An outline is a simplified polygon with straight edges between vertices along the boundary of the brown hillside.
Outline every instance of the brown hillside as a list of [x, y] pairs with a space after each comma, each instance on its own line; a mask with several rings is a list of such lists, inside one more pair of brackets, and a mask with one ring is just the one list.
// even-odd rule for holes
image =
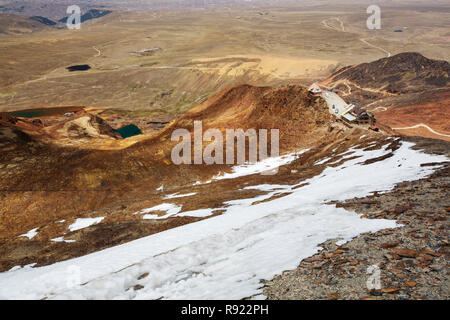
[[[448, 97], [450, 93], [448, 82], [450, 70], [450, 64], [446, 61], [429, 59], [418, 53], [406, 52], [371, 62], [343, 68], [322, 82], [323, 86], [335, 88], [347, 101], [375, 113], [379, 124], [391, 128], [412, 126], [420, 124], [424, 124], [436, 130], [440, 129], [442, 133], [449, 134], [446, 129], [448, 118], [442, 115], [448, 113]], [[445, 136], [435, 134], [422, 127], [417, 129], [405, 130], [399, 130], [398, 133], [408, 135], [415, 135], [447, 140]]]
[[[330, 136], [332, 119], [321, 98], [309, 96], [305, 88], [297, 86], [289, 86], [277, 88], [263, 87], [239, 86], [221, 91], [173, 122], [161, 132], [129, 147], [117, 150], [102, 150], [79, 148], [73, 145], [64, 147], [59, 143], [50, 143], [43, 140], [37, 140], [17, 127], [2, 126], [1, 136], [5, 143], [0, 154], [0, 189], [2, 193], [2, 211], [8, 220], [16, 217], [42, 216], [42, 211], [50, 221], [55, 216], [75, 216], [94, 210], [108, 203], [112, 204], [137, 194], [151, 194], [161, 185], [178, 187], [191, 185], [197, 181], [205, 181], [222, 170], [230, 170], [228, 165], [174, 165], [171, 161], [171, 149], [178, 142], [170, 141], [172, 131], [178, 128], [192, 130], [194, 120], [203, 120], [203, 130], [213, 127], [222, 130], [229, 128], [263, 128], [270, 129], [275, 128], [280, 130], [280, 153], [310, 146], [330, 139], [340, 131], [335, 129]], [[65, 139], [54, 135], [50, 131], [49, 136], [61, 141]], [[31, 198], [22, 198], [26, 192]], [[80, 114], [76, 120], [84, 116]]]
[[450, 91], [435, 94], [430, 101], [397, 108], [394, 108], [377, 113], [377, 120], [382, 123], [392, 128], [406, 128], [414, 126], [421, 123], [428, 126], [440, 135], [433, 132], [424, 127], [396, 130], [400, 134], [411, 136], [421, 136], [429, 138], [440, 139], [450, 141], [450, 124], [448, 120], [450, 117]]
[[340, 80], [346, 80], [353, 82], [362, 87], [383, 90], [393, 93], [401, 93], [414, 92], [444, 87], [447, 85], [450, 71], [450, 64], [446, 61], [442, 61], [429, 59], [418, 53], [412, 52], [405, 52], [387, 58], [383, 58], [370, 63], [364, 63], [347, 69], [342, 72], [339, 71], [331, 77], [335, 83]]
[[[236, 189], [236, 180], [231, 179], [209, 184], [196, 184], [209, 180], [221, 171], [230, 171], [230, 165], [173, 165], [170, 156], [172, 147], [178, 142], [169, 140], [174, 129], [183, 128], [192, 131], [194, 120], [203, 120], [203, 129], [216, 128], [222, 131], [228, 128], [235, 129], [260, 128], [280, 130], [280, 153], [299, 149], [312, 148], [300, 161], [301, 169], [295, 169], [305, 177], [312, 177], [322, 168], [313, 166], [314, 162], [338, 148], [342, 151], [353, 143], [361, 143], [362, 130], [346, 128], [335, 122], [329, 113], [322, 98], [308, 95], [306, 88], [298, 86], [286, 86], [278, 88], [243, 86], [238, 86], [221, 91], [173, 122], [159, 133], [125, 148], [109, 150], [82, 148], [35, 140], [15, 127], [2, 126], [0, 132], [7, 130], [8, 140], [0, 155], [0, 245], [1, 249], [0, 270], [6, 270], [15, 265], [33, 260], [45, 264], [80, 255], [198, 220], [192, 217], [176, 217], [163, 220], [144, 220], [134, 212], [162, 203], [164, 195], [176, 192], [188, 193], [194, 191], [198, 196], [183, 198], [183, 211], [207, 208], [221, 208], [224, 202], [245, 197], [260, 191], [242, 191], [243, 185]], [[80, 217], [105, 217], [101, 224], [80, 231], [68, 232], [68, 226]], [[273, 183], [287, 182], [295, 178], [287, 168], [270, 177]], [[39, 226], [39, 236], [30, 241], [18, 236]], [[75, 239], [76, 243], [56, 243], [48, 240], [63, 235], [68, 239]], [[265, 177], [256, 175], [240, 179], [256, 181]], [[373, 134], [364, 131], [365, 136]]]
[[[242, 85], [222, 90], [215, 94], [201, 104], [195, 107], [175, 121], [157, 136], [161, 139], [170, 138], [173, 130], [177, 128], [183, 128], [193, 131], [193, 121], [202, 120], [203, 130], [214, 128], [224, 131], [226, 129], [280, 129], [280, 150], [288, 151], [295, 147], [306, 145], [317, 139], [317, 132], [325, 133], [333, 119], [329, 112], [323, 99], [310, 95], [305, 87], [297, 86], [283, 86], [278, 88], [264, 87], [256, 87], [248, 85]], [[154, 144], [154, 139], [138, 143], [138, 145]]]

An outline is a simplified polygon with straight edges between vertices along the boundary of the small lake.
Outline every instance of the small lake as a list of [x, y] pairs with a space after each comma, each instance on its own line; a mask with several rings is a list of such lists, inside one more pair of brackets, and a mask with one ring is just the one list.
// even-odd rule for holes
[[83, 65], [76, 65], [70, 66], [66, 68], [69, 72], [78, 71], [85, 71], [90, 69], [92, 68], [88, 65], [87, 64]]
[[116, 130], [113, 130], [118, 133], [124, 138], [126, 138], [141, 134], [142, 134], [142, 131], [135, 125], [128, 125]]

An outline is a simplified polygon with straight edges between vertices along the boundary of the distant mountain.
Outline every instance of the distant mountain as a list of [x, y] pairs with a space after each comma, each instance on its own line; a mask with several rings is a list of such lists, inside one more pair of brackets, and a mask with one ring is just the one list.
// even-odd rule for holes
[[393, 128], [403, 128], [416, 127], [409, 129], [399, 129], [398, 132], [402, 134], [413, 135], [450, 140], [450, 128], [447, 123], [450, 115], [450, 88], [449, 84], [450, 62], [430, 59], [418, 53], [412, 52], [404, 52], [391, 57], [384, 58], [368, 63], [344, 67], [320, 83], [324, 86], [335, 89], [348, 101], [375, 113], [378, 122]]
[[446, 61], [433, 60], [425, 57], [419, 53], [411, 52], [404, 52], [391, 57], [385, 58], [369, 63], [364, 63], [350, 68], [342, 69], [333, 75], [331, 83], [336, 83], [340, 80], [345, 80], [355, 83], [359, 86], [374, 89], [383, 90], [393, 93], [402, 93], [415, 92], [447, 86], [450, 69], [450, 64]]
[[82, 9], [84, 13], [91, 9], [101, 9], [105, 7], [100, 1], [94, 0], [80, 0], [75, 3], [70, 0], [55, 0], [51, 1], [45, 0], [17, 0], [13, 1], [0, 1], [0, 14], [13, 14], [22, 15], [28, 17], [35, 17], [33, 16], [45, 17], [56, 22], [60, 18], [67, 16], [67, 7], [74, 4], [78, 5]]
[[[67, 16], [63, 18], [56, 21], [42, 15], [34, 15], [27, 18], [23, 15], [26, 15], [21, 11], [3, 8], [0, 5], [0, 13], [3, 12], [1, 21], [0, 22], [0, 33], [22, 33], [24, 28], [31, 31], [42, 28], [44, 26], [54, 27], [60, 25], [58, 26], [63, 26], [67, 22], [68, 18]], [[81, 23], [92, 19], [96, 19], [108, 15], [114, 11], [106, 10], [91, 9], [81, 16]], [[14, 12], [14, 14], [10, 14], [5, 12]], [[21, 15], [17, 15], [20, 11]], [[54, 14], [50, 15], [54, 17]]]
[[57, 23], [47, 18], [40, 16], [33, 16], [28, 19], [30, 19], [39, 22], [48, 26], [53, 26], [57, 24]]
[[44, 23], [35, 19], [30, 19], [24, 16], [13, 14], [1, 14], [0, 19], [0, 34], [22, 34], [42, 30], [49, 27]]
[[[104, 10], [92, 9], [85, 13], [86, 14], [81, 15], [81, 21], [82, 23], [89, 20], [94, 19], [96, 19], [107, 15], [113, 12], [109, 10]], [[68, 19], [68, 17], [65, 17], [61, 19], [60, 18], [59, 22], [64, 23], [66, 23]]]
[[25, 7], [24, 5], [12, 7], [8, 7], [3, 5], [0, 5], [0, 12], [6, 13], [10, 13], [15, 14], [24, 12]]

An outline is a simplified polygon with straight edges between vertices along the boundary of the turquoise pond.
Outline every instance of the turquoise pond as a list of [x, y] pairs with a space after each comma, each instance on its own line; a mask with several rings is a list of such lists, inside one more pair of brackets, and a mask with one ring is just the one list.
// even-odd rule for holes
[[142, 134], [142, 131], [135, 125], [128, 125], [116, 130], [113, 130], [118, 133], [124, 138], [126, 138], [137, 135]]

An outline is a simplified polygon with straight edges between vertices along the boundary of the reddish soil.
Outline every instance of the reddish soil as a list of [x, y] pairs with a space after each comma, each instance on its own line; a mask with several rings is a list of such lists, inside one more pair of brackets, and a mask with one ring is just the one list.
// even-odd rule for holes
[[[450, 91], [435, 94], [433, 101], [399, 108], [395, 108], [377, 113], [376, 116], [378, 122], [393, 128], [411, 127], [421, 123], [425, 124], [435, 131], [446, 135], [450, 135], [450, 122], [447, 120], [450, 119]], [[419, 128], [396, 130], [401, 134], [411, 136], [419, 136], [450, 141], [450, 137], [441, 136], [436, 134], [423, 127], [417, 127]]]

